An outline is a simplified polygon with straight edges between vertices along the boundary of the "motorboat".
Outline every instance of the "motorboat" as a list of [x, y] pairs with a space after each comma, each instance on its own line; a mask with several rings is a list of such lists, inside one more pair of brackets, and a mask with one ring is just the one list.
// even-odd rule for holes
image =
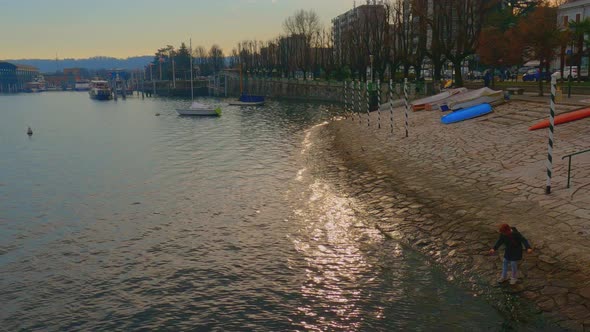
[[113, 98], [111, 89], [107, 81], [101, 80], [92, 80], [90, 83], [89, 95], [91, 99], [100, 100], [109, 100]]

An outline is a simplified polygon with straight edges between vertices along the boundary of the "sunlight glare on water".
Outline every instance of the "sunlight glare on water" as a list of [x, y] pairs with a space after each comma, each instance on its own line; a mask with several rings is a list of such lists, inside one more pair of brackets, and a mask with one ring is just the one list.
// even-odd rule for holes
[[[220, 331], [271, 330], [356, 331], [442, 328], [485, 330], [497, 328], [504, 320], [493, 308], [446, 281], [445, 276], [421, 256], [382, 236], [360, 212], [365, 208], [338, 191], [324, 176], [312, 151], [323, 148], [313, 137], [339, 110], [328, 104], [269, 101], [265, 107], [245, 108], [227, 106], [227, 99], [199, 99], [223, 108], [223, 115], [218, 118], [179, 117], [174, 109], [187, 104], [189, 100], [130, 97], [125, 100], [101, 102], [91, 101], [86, 93], [50, 92], [46, 93], [0, 96], [0, 241], [0, 326], [7, 330], [216, 330]], [[30, 125], [36, 134], [29, 138], [24, 131]]]

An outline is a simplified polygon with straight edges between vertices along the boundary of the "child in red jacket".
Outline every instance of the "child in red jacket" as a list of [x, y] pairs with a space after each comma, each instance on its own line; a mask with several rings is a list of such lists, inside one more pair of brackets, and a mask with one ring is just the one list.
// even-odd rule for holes
[[522, 260], [523, 246], [527, 249], [527, 253], [531, 253], [532, 249], [527, 240], [515, 227], [511, 227], [507, 224], [502, 224], [499, 229], [500, 234], [499, 238], [494, 246], [490, 251], [490, 254], [494, 254], [501, 245], [505, 245], [505, 251], [501, 276], [498, 282], [503, 284], [507, 279], [507, 274], [508, 264], [510, 264], [512, 273], [510, 280], [510, 284], [513, 285], [517, 283], [517, 273], [518, 261]]

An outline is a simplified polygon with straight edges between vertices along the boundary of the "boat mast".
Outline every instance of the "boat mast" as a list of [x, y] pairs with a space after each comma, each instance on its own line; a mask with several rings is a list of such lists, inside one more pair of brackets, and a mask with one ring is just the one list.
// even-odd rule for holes
[[191, 89], [191, 101], [195, 100], [194, 99], [193, 90], [193, 61], [192, 42], [192, 37], [189, 41], [190, 55], [190, 71], [191, 85], [190, 83]]

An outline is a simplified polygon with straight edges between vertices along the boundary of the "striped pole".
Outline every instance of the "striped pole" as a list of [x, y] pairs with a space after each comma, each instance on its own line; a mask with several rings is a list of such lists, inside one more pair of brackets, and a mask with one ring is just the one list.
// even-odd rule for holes
[[359, 119], [359, 126], [361, 123], [361, 114], [360, 116], [361, 110], [361, 103], [362, 85], [360, 78], [357, 82], [357, 115]]
[[380, 111], [381, 99], [381, 84], [380, 79], [377, 79], [377, 104], [378, 122], [378, 126], [379, 130], [381, 127], [381, 123], [380, 125], [381, 119]]
[[346, 79], [343, 83], [343, 90], [344, 108], [344, 113], [346, 119], [348, 116], [348, 109], [347, 92], [347, 84]]
[[556, 77], [552, 76], [551, 81], [551, 89], [550, 112], [550, 116], [549, 120], [550, 124], [549, 129], [548, 157], [547, 168], [547, 175], [546, 194], [551, 194], [551, 186], [553, 154], [554, 130], [555, 105], [556, 83]]
[[368, 80], [366, 83], [366, 92], [367, 110], [367, 123], [370, 128], [370, 83]]
[[389, 86], [389, 92], [390, 112], [390, 121], [391, 133], [392, 135], [394, 131], [394, 127], [393, 108], [394, 110], [393, 103], [393, 81], [394, 80], [390, 79]]
[[409, 110], [408, 91], [408, 80], [406, 77], [404, 80], [404, 90], [405, 110], [405, 137], [408, 137], [408, 114]]

